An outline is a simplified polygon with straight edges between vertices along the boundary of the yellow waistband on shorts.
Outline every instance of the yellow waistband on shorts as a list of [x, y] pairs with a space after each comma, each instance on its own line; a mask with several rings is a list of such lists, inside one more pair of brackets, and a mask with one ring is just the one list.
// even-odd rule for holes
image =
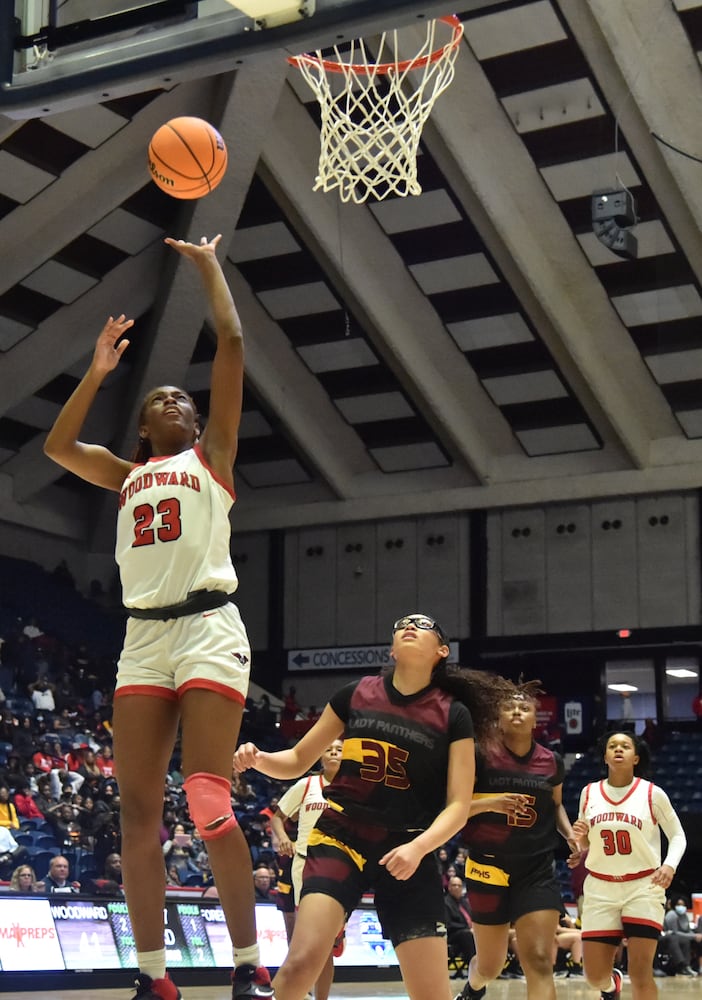
[[481, 864], [471, 861], [466, 866], [465, 873], [465, 877], [479, 883], [507, 887], [509, 884], [509, 874], [499, 867], [485, 864]]

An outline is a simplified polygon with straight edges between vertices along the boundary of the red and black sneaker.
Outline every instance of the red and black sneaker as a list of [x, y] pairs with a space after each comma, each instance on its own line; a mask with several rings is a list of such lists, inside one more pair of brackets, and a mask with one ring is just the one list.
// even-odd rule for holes
[[273, 990], [268, 969], [262, 965], [257, 968], [252, 965], [243, 965], [236, 968], [232, 976], [232, 1000], [268, 1000], [274, 996]]
[[140, 973], [135, 981], [137, 990], [132, 1000], [182, 1000], [182, 996], [179, 990], [166, 974], [165, 978], [153, 979], [144, 973]]
[[601, 991], [601, 1000], [618, 1000], [621, 996], [623, 980], [623, 976], [620, 970], [615, 967], [612, 971], [612, 978], [615, 988], [611, 991]]
[[345, 946], [345, 925], [335, 939], [332, 953], [334, 958], [337, 958], [344, 954]]

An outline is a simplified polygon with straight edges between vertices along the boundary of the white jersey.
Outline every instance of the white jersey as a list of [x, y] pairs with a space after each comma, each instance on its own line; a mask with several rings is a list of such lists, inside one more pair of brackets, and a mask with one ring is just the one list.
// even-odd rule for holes
[[581, 793], [579, 816], [589, 826], [589, 848], [585, 862], [586, 868], [597, 877], [610, 881], [627, 881], [643, 877], [661, 866], [661, 828], [670, 842], [665, 862], [675, 870], [685, 850], [686, 840], [683, 829], [666, 793], [659, 787], [637, 776], [628, 786], [616, 787], [603, 780], [586, 786]]
[[287, 790], [278, 803], [279, 808], [283, 814], [293, 820], [297, 818], [298, 826], [298, 833], [296, 843], [296, 853], [305, 857], [307, 853], [307, 846], [310, 834], [319, 816], [327, 804], [322, 791], [329, 783], [321, 773], [299, 779], [291, 788]]
[[125, 480], [119, 496], [116, 544], [116, 559], [119, 564], [125, 607], [155, 608], [180, 603], [191, 591], [202, 590], [235, 591], [238, 581], [231, 559], [229, 513], [235, 498], [230, 488], [216, 478], [197, 445], [179, 454], [154, 458], [132, 470]]

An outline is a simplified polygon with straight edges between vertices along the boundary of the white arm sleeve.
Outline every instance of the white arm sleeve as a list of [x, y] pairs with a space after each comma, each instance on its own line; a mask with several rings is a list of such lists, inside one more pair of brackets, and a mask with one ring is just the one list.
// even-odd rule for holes
[[658, 786], [654, 784], [652, 798], [653, 812], [656, 819], [668, 840], [668, 850], [665, 858], [662, 863], [671, 867], [676, 870], [685, 852], [687, 844], [686, 836], [681, 823], [666, 793]]

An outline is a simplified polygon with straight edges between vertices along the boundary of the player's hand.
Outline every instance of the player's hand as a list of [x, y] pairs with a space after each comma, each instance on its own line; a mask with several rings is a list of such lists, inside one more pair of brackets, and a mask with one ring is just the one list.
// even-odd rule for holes
[[116, 318], [110, 316], [98, 337], [94, 351], [93, 360], [93, 366], [102, 374], [112, 371], [117, 365], [122, 355], [129, 345], [130, 341], [122, 338], [124, 333], [134, 325], [134, 319], [127, 319], [123, 314]]
[[414, 874], [423, 856], [422, 850], [411, 841], [391, 850], [379, 859], [379, 864], [384, 866], [393, 877], [399, 880], [407, 880]]
[[279, 840], [277, 853], [284, 856], [293, 857], [295, 852], [293, 843], [287, 838]]
[[201, 237], [200, 243], [197, 244], [182, 240], [176, 240], [170, 237], [165, 238], [164, 242], [183, 256], [187, 257], [197, 262], [204, 257], [212, 256], [216, 256], [216, 249], [222, 237], [220, 233], [210, 240], [205, 236]]
[[671, 885], [675, 872], [671, 866], [663, 864], [655, 871], [651, 877], [652, 883], [666, 889]]
[[577, 819], [572, 825], [572, 830], [575, 837], [578, 842], [587, 841], [589, 834], [589, 828], [587, 823], [581, 819]]
[[233, 756], [233, 769], [238, 772], [241, 773], [250, 768], [256, 768], [260, 753], [258, 748], [254, 743], [248, 742], [238, 747]]
[[510, 817], [516, 817], [520, 815], [529, 815], [526, 811], [529, 802], [526, 796], [516, 793], [507, 793], [490, 799], [490, 807], [492, 811], [502, 813]]

